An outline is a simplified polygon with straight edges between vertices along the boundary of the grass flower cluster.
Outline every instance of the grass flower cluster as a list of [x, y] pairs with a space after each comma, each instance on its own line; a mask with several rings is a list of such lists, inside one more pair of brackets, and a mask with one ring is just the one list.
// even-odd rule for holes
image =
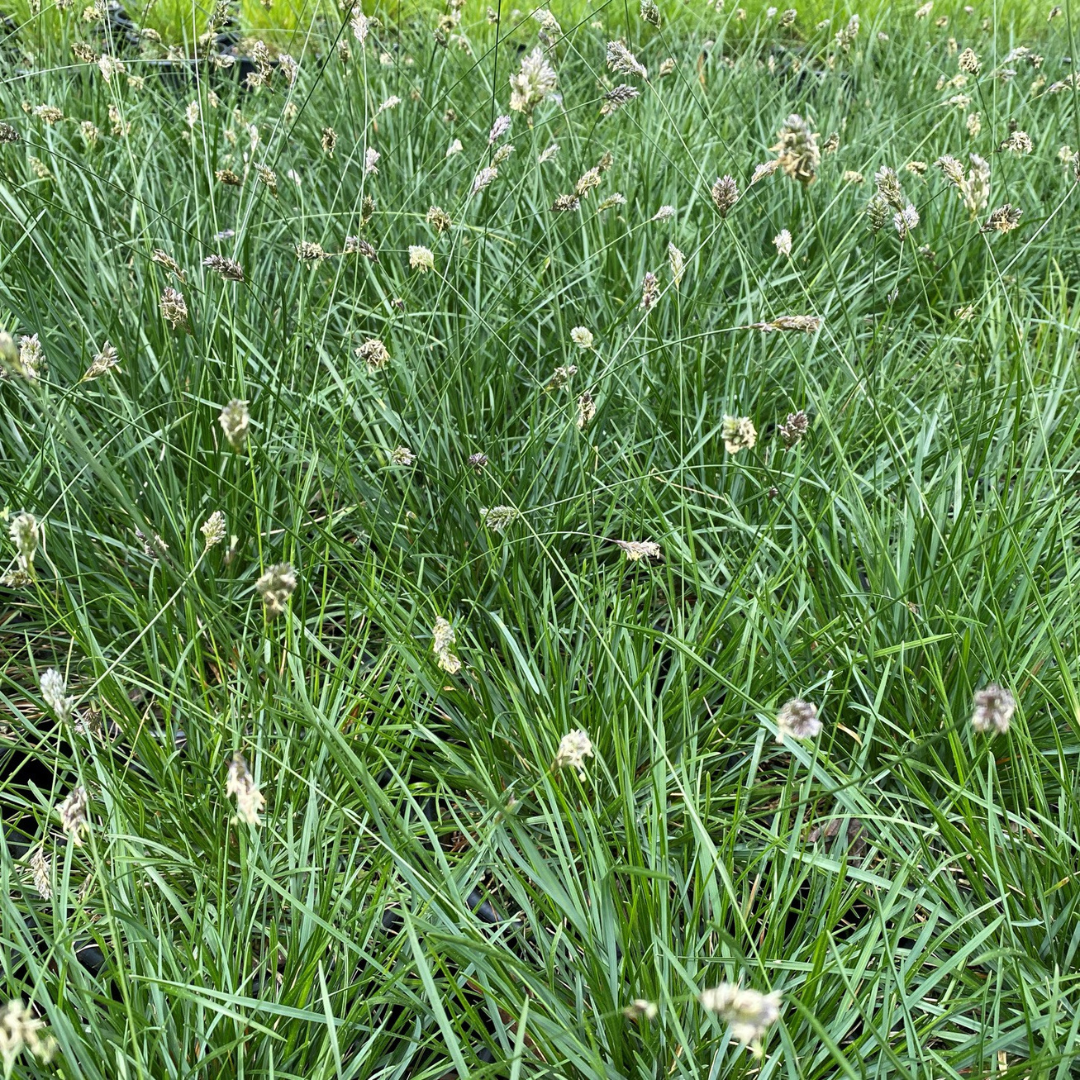
[[6, 32], [0, 96], [0, 647], [0, 926], [0, 1065], [18, 1077], [656, 1078], [743, 1077], [1067, 1077], [1076, 1069], [1080, 924], [1080, 707], [1076, 248], [1080, 98], [1070, 11], [932, 3], [801, 9], [700, 2], [520, 9], [453, 0], [443, 8], [265, 3], [218, 4], [172, 33], [167, 10], [24, 4]]

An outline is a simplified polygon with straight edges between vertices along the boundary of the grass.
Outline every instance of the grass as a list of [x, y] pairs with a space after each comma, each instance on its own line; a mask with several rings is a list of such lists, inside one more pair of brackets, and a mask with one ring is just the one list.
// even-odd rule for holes
[[[226, 77], [186, 82], [134, 58], [110, 82], [71, 60], [70, 39], [35, 38], [36, 67], [6, 78], [0, 112], [23, 138], [0, 147], [0, 325], [40, 337], [47, 362], [37, 378], [0, 381], [0, 504], [40, 522], [32, 582], [4, 588], [0, 912], [3, 995], [32, 1002], [59, 1046], [52, 1065], [19, 1055], [17, 1076], [180, 1077], [1067, 1077], [1075, 1073], [1080, 926], [1077, 651], [1076, 179], [1057, 149], [1080, 138], [1075, 94], [1047, 90], [1070, 73], [1072, 10], [1039, 31], [1043, 67], [993, 79], [1017, 36], [1005, 19], [984, 32], [978, 12], [940, 28], [907, 12], [867, 15], [851, 52], [835, 54], [833, 25], [797, 35], [728, 12], [658, 30], [631, 19], [629, 43], [653, 74], [636, 101], [600, 119], [608, 9], [569, 30], [553, 54], [561, 94], [512, 124], [514, 152], [482, 195], [470, 194], [523, 46], [536, 43], [533, 21], [498, 33], [464, 18], [474, 51], [434, 48], [426, 20], [386, 21], [344, 67], [332, 53], [336, 28], [310, 21], [291, 47], [301, 74], [249, 95]], [[731, 980], [784, 999], [758, 1060], [695, 1000], [700, 990]], [[840, 140], [806, 188], [780, 173], [748, 185], [793, 110]], [[866, 224], [874, 172], [892, 165], [921, 220], [908, 240]], [[991, 197], [974, 222], [932, 162], [976, 152], [991, 163]], [[970, 728], [973, 692], [997, 680], [1019, 703], [1009, 732], [991, 738]], [[259, 828], [236, 819], [225, 771], [240, 751], [267, 801]], [[825, 725], [817, 740], [775, 742], [777, 709], [796, 695], [818, 704]], [[953, 105], [951, 35], [983, 58], [966, 111]], [[299, 582], [282, 615], [267, 617], [255, 581], [286, 561]], [[76, 785], [90, 792], [89, 827], [78, 847], [62, 832], [56, 807]], [[595, 748], [583, 771], [550, 768], [563, 735], [585, 729]], [[613, 163], [575, 213], [548, 209], [608, 152]], [[47, 668], [63, 672], [79, 723], [61, 720], [38, 689]], [[251, 432], [237, 453], [217, 420], [231, 398], [250, 402]], [[438, 617], [453, 623], [460, 672], [439, 669], [431, 637]], [[724, 449], [724, 414], [752, 418], [758, 443], [734, 455]], [[783, 314], [820, 317], [813, 334], [747, 329]], [[188, 326], [170, 329], [158, 307], [166, 286], [183, 291]], [[343, 253], [354, 235], [379, 251], [300, 262], [299, 241]], [[1024, 210], [1017, 230], [980, 232], [990, 211], [1008, 201]], [[743, 196], [721, 219], [708, 188], [730, 172]], [[246, 281], [226, 283], [201, 265], [214, 252], [239, 261]], [[1030, 155], [996, 152], [1012, 120], [1035, 141]], [[353, 351], [371, 337], [386, 342], [390, 363], [372, 371]], [[614, 540], [658, 542], [664, 560], [631, 562]], [[810, 433], [788, 451], [777, 427], [802, 408]], [[484, 526], [480, 511], [502, 505], [521, 511], [503, 534]], [[208, 548], [199, 528], [215, 510], [226, 515], [226, 540]], [[82, 381], [106, 339], [120, 365]], [[645, 272], [657, 273], [662, 294], [650, 311], [640, 307]], [[409, 270], [409, 245], [433, 250], [433, 272]], [[70, 117], [52, 126], [19, 107], [23, 99]], [[31, 855], [47, 857], [45, 900], [32, 883]], [[635, 998], [658, 1004], [652, 1022], [622, 1014]], [[679, 288], [667, 264], [669, 242], [687, 258]], [[584, 431], [575, 422], [585, 390], [598, 410]], [[435, 204], [454, 220], [440, 236], [425, 218]], [[159, 248], [184, 268], [183, 283], [151, 255]], [[277, 173], [276, 195], [252, 171], [263, 162]], [[790, 260], [771, 241], [784, 227], [794, 238]], [[572, 344], [576, 325], [596, 335], [592, 351]]]

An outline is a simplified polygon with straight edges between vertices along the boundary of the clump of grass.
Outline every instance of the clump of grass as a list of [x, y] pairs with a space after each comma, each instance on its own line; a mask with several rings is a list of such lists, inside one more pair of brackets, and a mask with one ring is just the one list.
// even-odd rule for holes
[[1067, 17], [1018, 43], [1007, 21], [921, 9], [815, 17], [730, 8], [674, 16], [647, 4], [637, 11], [525, 12], [489, 24], [480, 10], [304, 13], [291, 37], [246, 26], [252, 79], [209, 64], [189, 78], [161, 44], [120, 56], [73, 10], [50, 11], [8, 42], [23, 55], [0, 100], [0, 443], [5, 531], [0, 889], [4, 1069], [24, 1075], [406, 1076], [997, 1075], [1066, 1076], [1075, 1057], [1076, 755], [1076, 302], [1067, 269], [1075, 230], [1077, 109]]

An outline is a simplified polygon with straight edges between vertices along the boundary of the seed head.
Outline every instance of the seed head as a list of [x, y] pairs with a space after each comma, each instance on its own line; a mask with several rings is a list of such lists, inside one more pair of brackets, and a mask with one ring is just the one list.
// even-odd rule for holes
[[350, 23], [355, 40], [362, 46], [366, 39], [370, 24], [370, 20], [365, 15], [360, 7], [357, 6], [352, 9], [352, 13]]
[[644, 999], [636, 999], [623, 1009], [623, 1014], [628, 1020], [636, 1021], [642, 1018], [648, 1021], [654, 1020], [658, 1015], [658, 1004]]
[[669, 242], [667, 251], [668, 253], [669, 265], [675, 287], [679, 288], [685, 272], [685, 256], [674, 244]]
[[226, 538], [226, 519], [224, 513], [219, 510], [213, 512], [203, 524], [200, 529], [205, 541], [205, 545], [207, 549], [220, 543]]
[[1008, 137], [999, 149], [1014, 153], [1018, 155], [1025, 155], [1031, 153], [1034, 149], [1032, 140], [1026, 132], [1017, 130], [1010, 133]]
[[570, 335], [572, 342], [579, 348], [583, 350], [589, 350], [593, 348], [594, 344], [594, 337], [591, 331], [585, 327], [580, 326], [572, 328]]
[[395, 448], [391, 453], [391, 464], [395, 466], [404, 467], [410, 467], [416, 462], [416, 454], [407, 446], [402, 445]]
[[119, 362], [117, 352], [108, 341], [105, 341], [100, 352], [94, 356], [91, 364], [80, 381], [89, 381], [99, 377], [117, 366]]
[[373, 175], [378, 173], [378, 169], [377, 164], [381, 155], [374, 147], [368, 147], [365, 153], [365, 160], [364, 175]]
[[467, 460], [468, 465], [473, 468], [477, 473], [482, 472], [488, 466], [488, 456], [481, 452], [477, 452], [470, 455]]
[[166, 287], [161, 294], [160, 303], [161, 314], [173, 329], [186, 324], [188, 319], [188, 311], [185, 300], [182, 294], [171, 287]]
[[963, 163], [951, 155], [944, 155], [935, 161], [935, 166], [939, 168], [947, 180], [957, 188], [961, 188], [965, 179]]
[[381, 370], [390, 359], [390, 355], [383, 341], [379, 339], [368, 339], [355, 350], [355, 355], [366, 363], [369, 371]]
[[[47, 901], [51, 899], [53, 894], [51, 882], [51, 860], [45, 855], [43, 846], [38, 846], [31, 858], [30, 863], [34, 885], [41, 898]], [[7, 1044], [2, 1033], [0, 1033], [0, 1056], [4, 1055], [7, 1049]]]
[[909, 203], [903, 210], [896, 213], [893, 218], [894, 226], [901, 240], [906, 239], [912, 229], [918, 226], [919, 222], [919, 215], [917, 209]]
[[64, 119], [64, 113], [58, 108], [46, 104], [42, 104], [34, 107], [31, 111], [33, 116], [44, 121], [47, 125], [54, 125]]
[[552, 764], [552, 770], [557, 771], [568, 767], [577, 771], [580, 779], [585, 780], [586, 776], [584, 765], [584, 758], [594, 756], [594, 749], [588, 734], [583, 730], [577, 729], [571, 731], [562, 738]]
[[[540, 37], [548, 44], [554, 44], [562, 36], [562, 30], [557, 20], [550, 10], [538, 8], [532, 12], [532, 16], [540, 25]], [[493, 10], [489, 8], [489, 21]]]
[[428, 211], [426, 217], [427, 222], [435, 229], [439, 235], [449, 230], [452, 226], [452, 222], [449, 214], [438, 206], [431, 206]]
[[792, 250], [792, 237], [789, 230], [784, 229], [774, 237], [773, 242], [779, 254], [784, 256], [790, 258]]
[[553, 212], [570, 212], [580, 210], [580, 200], [577, 196], [566, 194], [560, 194], [555, 200], [551, 208]]
[[790, 114], [779, 132], [777, 144], [771, 148], [777, 156], [777, 160], [786, 175], [807, 185], [814, 181], [821, 156], [817, 141], [818, 136], [810, 130], [809, 124], [798, 114]]
[[802, 441], [809, 428], [809, 418], [803, 409], [796, 412], [788, 414], [785, 421], [779, 428], [781, 436], [787, 448], [792, 448]]
[[640, 306], [642, 310], [649, 311], [655, 304], [659, 296], [659, 283], [654, 273], [647, 272], [643, 278], [642, 289], [642, 297]]
[[745, 449], [752, 449], [756, 443], [757, 432], [750, 418], [724, 415], [721, 431], [721, 437], [724, 442], [726, 451], [731, 454], [736, 454]]
[[882, 166], [875, 175], [874, 179], [878, 194], [890, 206], [899, 211], [903, 210], [905, 204], [901, 187], [895, 170], [888, 166]]
[[434, 268], [434, 256], [430, 249], [426, 247], [418, 245], [410, 245], [408, 250], [409, 252], [409, 263], [410, 267], [420, 273], [426, 273]]
[[781, 1000], [780, 992], [775, 991], [767, 995], [732, 984], [724, 983], [716, 987], [702, 991], [699, 1000], [705, 1009], [716, 1014], [731, 1026], [732, 1034], [740, 1043], [756, 1046], [755, 1053], [760, 1054], [760, 1041], [769, 1026], [778, 1019]]
[[463, 145], [460, 139], [454, 139], [451, 143], [446, 153], [446, 157], [448, 158], [462, 152], [463, 150]]
[[856, 38], [860, 28], [860, 17], [856, 14], [851, 16], [846, 26], [836, 33], [835, 39], [840, 49], [846, 52], [848, 51]]
[[504, 505], [488, 508], [481, 508], [480, 513], [481, 523], [492, 531], [499, 534], [503, 533], [507, 528], [522, 516], [520, 511], [515, 507]]
[[780, 169], [781, 163], [777, 158], [772, 160], [758, 164], [755, 168], [750, 181], [750, 186], [753, 186], [763, 179], [768, 177]]
[[89, 831], [89, 824], [87, 816], [88, 802], [88, 791], [83, 787], [77, 785], [57, 808], [64, 833], [69, 836], [75, 846], [82, 846], [82, 834]]
[[323, 249], [322, 245], [316, 242], [301, 241], [296, 244], [295, 249], [298, 259], [303, 262], [315, 262], [329, 257], [327, 252]]
[[332, 127], [326, 127], [322, 130], [320, 143], [323, 151], [329, 156], [333, 156], [337, 141], [337, 135]]
[[584, 431], [595, 417], [597, 408], [593, 398], [589, 392], [585, 391], [580, 396], [577, 403], [577, 414], [576, 425], [578, 429]]
[[995, 231], [1001, 233], [1007, 233], [1018, 227], [1022, 213], [1022, 209], [1007, 203], [993, 211], [987, 221], [982, 227], [980, 231], [985, 232]]
[[882, 228], [888, 218], [889, 210], [889, 204], [878, 194], [874, 194], [867, 206], [867, 214], [871, 230], [875, 233]]
[[970, 47], [965, 49], [959, 54], [957, 62], [959, 70], [966, 74], [977, 75], [981, 68], [981, 63], [976, 53]]
[[711, 189], [711, 195], [715, 205], [722, 218], [726, 218], [727, 215], [738, 200], [740, 196], [736, 182], [729, 174], [717, 179]]
[[76, 699], [72, 696], [67, 696], [67, 689], [65, 680], [62, 674], [55, 669], [50, 668], [41, 675], [40, 688], [43, 699], [61, 721], [67, 721], [71, 719]]
[[237, 801], [237, 813], [232, 821], [242, 821], [257, 827], [261, 825], [260, 813], [265, 805], [265, 799], [255, 782], [244, 757], [237, 751], [232, 757], [228, 770], [226, 785], [226, 797], [235, 796]]
[[533, 111], [557, 86], [557, 78], [542, 49], [538, 46], [528, 55], [522, 58], [520, 71], [510, 77], [511, 94], [510, 101], [510, 109], [530, 116]]
[[19, 998], [9, 1001], [0, 1013], [0, 1056], [6, 1077], [13, 1074], [15, 1058], [24, 1050], [45, 1063], [52, 1061], [57, 1049], [57, 1043], [51, 1035], [42, 1035], [44, 1024]]
[[853, 170], [845, 170], [842, 175], [842, 179], [845, 184], [861, 184], [865, 182], [865, 178], [860, 172]]
[[661, 547], [658, 543], [651, 541], [626, 541], [616, 540], [615, 542], [623, 551], [629, 561], [635, 562], [639, 561], [662, 560], [663, 556]]
[[151, 257], [153, 262], [163, 266], [178, 278], [182, 283], [185, 279], [184, 272], [175, 259], [162, 249], [155, 249], [152, 253]]
[[775, 741], [782, 743], [785, 737], [789, 735], [797, 739], [808, 739], [816, 737], [820, 733], [822, 725], [816, 705], [798, 698], [793, 698], [785, 703], [779, 711], [776, 718], [778, 733]]
[[290, 563], [280, 563], [269, 568], [256, 582], [256, 589], [263, 599], [264, 606], [269, 617], [274, 617], [284, 612], [287, 602], [295, 590], [297, 583], [295, 571]]
[[498, 176], [498, 170], [497, 166], [492, 165], [483, 167], [475, 176], [471, 194], [475, 195], [481, 192], [489, 186]]
[[36, 518], [30, 513], [23, 512], [13, 518], [9, 528], [9, 534], [15, 546], [17, 563], [20, 570], [30, 575], [33, 570], [33, 563], [40, 537], [38, 524]]
[[244, 281], [244, 274], [242, 268], [238, 262], [220, 255], [214, 254], [203, 259], [203, 266], [229, 281]]
[[545, 388], [551, 390], [556, 390], [568, 383], [578, 370], [575, 365], [560, 365], [555, 368], [553, 373]]
[[753, 324], [749, 327], [767, 333], [778, 331], [812, 333], [820, 329], [821, 321], [820, 317], [803, 315], [785, 315], [777, 317], [770, 321]]
[[247, 400], [232, 399], [223, 408], [219, 417], [219, 422], [225, 436], [233, 450], [239, 452], [243, 450], [247, 439], [250, 423], [250, 417]]
[[8, 144], [17, 142], [20, 138], [18, 131], [12, 126], [6, 123], [0, 122], [0, 144]]
[[433, 632], [433, 651], [436, 655], [438, 666], [449, 674], [456, 674], [461, 668], [461, 661], [452, 651], [456, 640], [456, 636], [452, 626], [446, 619], [439, 617], [435, 620]]
[[508, 115], [501, 115], [496, 119], [489, 132], [488, 145], [493, 145], [496, 141], [509, 132], [511, 125], [511, 117]]
[[242, 186], [242, 178], [231, 169], [223, 169], [215, 172], [215, 176], [218, 182], [226, 186]]
[[980, 733], [1003, 734], [1007, 732], [1016, 707], [1016, 702], [1010, 691], [995, 683], [991, 683], [974, 694], [974, 702], [971, 723], [975, 731]]
[[378, 255], [374, 245], [358, 236], [346, 236], [343, 253], [346, 254], [358, 254], [368, 259], [372, 262], [378, 263]]
[[609, 70], [622, 74], [635, 76], [647, 81], [648, 75], [647, 70], [627, 48], [621, 41], [610, 41], [607, 46], [606, 60]]

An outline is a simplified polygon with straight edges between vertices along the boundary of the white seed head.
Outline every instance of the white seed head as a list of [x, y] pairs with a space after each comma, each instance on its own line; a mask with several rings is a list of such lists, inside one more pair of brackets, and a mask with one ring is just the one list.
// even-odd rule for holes
[[247, 400], [233, 399], [223, 407], [219, 418], [219, 422], [225, 436], [233, 450], [239, 452], [244, 448], [248, 434], [250, 423], [250, 417]]
[[295, 590], [297, 583], [295, 571], [289, 562], [271, 566], [256, 582], [256, 589], [262, 598], [268, 616], [274, 617], [284, 612], [287, 602]]
[[778, 731], [776, 741], [781, 744], [788, 735], [798, 739], [808, 739], [816, 737], [821, 731], [822, 725], [816, 705], [798, 698], [793, 698], [785, 703], [778, 712], [776, 719]]
[[55, 669], [50, 668], [41, 675], [40, 688], [43, 699], [62, 722], [70, 719], [74, 708], [75, 698], [67, 695], [67, 689], [65, 680], [62, 674]]
[[219, 510], [213, 512], [203, 524], [200, 529], [205, 541], [205, 547], [210, 548], [222, 542], [226, 536], [226, 519], [224, 513]]
[[576, 729], [563, 736], [552, 764], [552, 770], [557, 771], [563, 768], [571, 768], [578, 772], [580, 779], [585, 780], [584, 758], [594, 756], [594, 749], [588, 735], [584, 730]]
[[981, 733], [1002, 734], [1008, 731], [1016, 706], [1015, 699], [1009, 690], [995, 683], [991, 683], [975, 693], [971, 722], [974, 730]]
[[779, 1018], [781, 995], [777, 990], [767, 995], [732, 984], [725, 983], [702, 992], [699, 999], [705, 1009], [718, 1015], [731, 1026], [732, 1034], [738, 1041], [746, 1045], [757, 1044], [765, 1033], [768, 1027]]

